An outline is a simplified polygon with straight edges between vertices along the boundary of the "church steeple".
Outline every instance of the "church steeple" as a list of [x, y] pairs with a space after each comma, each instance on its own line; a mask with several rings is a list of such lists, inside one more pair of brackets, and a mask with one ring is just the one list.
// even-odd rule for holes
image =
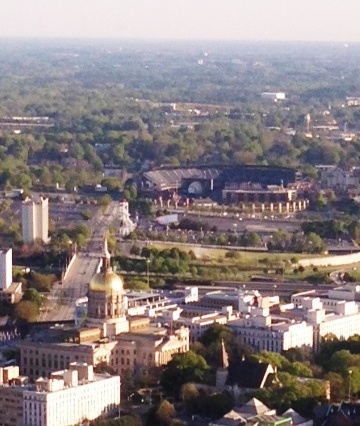
[[222, 347], [222, 368], [226, 369], [227, 368], [229, 367], [229, 357], [225, 347], [224, 341], [223, 338], [221, 343]]

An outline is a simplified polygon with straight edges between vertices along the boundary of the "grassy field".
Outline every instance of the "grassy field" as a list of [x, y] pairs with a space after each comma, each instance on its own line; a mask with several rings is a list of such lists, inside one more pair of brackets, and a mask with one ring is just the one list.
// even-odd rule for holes
[[150, 248], [152, 247], [161, 250], [170, 249], [174, 247], [187, 252], [192, 251], [197, 258], [191, 262], [191, 271], [182, 276], [183, 279], [191, 277], [201, 279], [230, 281], [234, 280], [239, 281], [249, 281], [255, 276], [267, 277], [268, 279], [285, 280], [307, 281], [315, 283], [326, 283], [330, 282], [329, 273], [336, 271], [350, 271], [360, 269], [360, 264], [354, 264], [342, 267], [338, 266], [322, 267], [314, 268], [310, 266], [299, 270], [297, 263], [299, 259], [320, 257], [322, 255], [317, 255], [293, 253], [253, 252], [214, 247], [206, 247], [176, 243], [152, 242], [146, 244]]
[[[198, 260], [203, 260], [219, 262], [227, 261], [230, 263], [242, 263], [253, 264], [262, 263], [263, 259], [268, 259], [269, 263], [273, 263], [292, 260], [295, 264], [297, 260], [306, 258], [319, 257], [318, 255], [291, 253], [252, 252], [219, 248], [209, 248], [198, 246], [194, 246], [182, 245], [178, 243], [156, 243], [150, 243], [150, 247], [155, 247], [162, 250], [176, 247], [187, 252], [191, 251], [194, 253]], [[229, 252], [234, 253], [234, 257], [228, 256]]]

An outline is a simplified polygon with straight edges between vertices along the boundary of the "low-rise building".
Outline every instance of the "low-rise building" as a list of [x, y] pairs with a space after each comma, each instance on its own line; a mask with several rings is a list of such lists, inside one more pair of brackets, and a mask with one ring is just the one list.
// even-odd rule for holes
[[190, 331], [190, 339], [192, 343], [198, 340], [206, 330], [214, 324], [220, 324], [225, 325], [228, 321], [237, 318], [233, 314], [233, 310], [231, 306], [222, 308], [224, 309], [220, 312], [213, 312], [199, 316], [195, 317], [181, 317], [174, 321], [174, 327], [187, 327]]
[[[266, 308], [279, 304], [279, 296], [263, 296], [256, 290], [251, 290], [227, 289], [223, 290], [211, 291], [205, 294], [195, 305], [198, 306], [215, 309], [216, 310], [221, 311], [224, 306], [231, 306], [235, 312], [236, 311], [243, 313], [248, 313], [252, 306], [258, 306]], [[190, 307], [191, 308], [195, 307], [193, 303]], [[184, 311], [189, 309], [187, 306]]]
[[[216, 421], [209, 423], [209, 426], [235, 426], [250, 425], [277, 424], [275, 423], [266, 423], [280, 418], [276, 416], [276, 411], [269, 408], [256, 398], [253, 398], [241, 407], [235, 407], [231, 411], [227, 413], [220, 419]], [[259, 422], [259, 416], [265, 417], [263, 422]], [[291, 422], [278, 423], [281, 424], [287, 424], [291, 425]]]
[[262, 92], [261, 94], [261, 98], [268, 101], [276, 102], [287, 99], [286, 98], [286, 94], [283, 92]]

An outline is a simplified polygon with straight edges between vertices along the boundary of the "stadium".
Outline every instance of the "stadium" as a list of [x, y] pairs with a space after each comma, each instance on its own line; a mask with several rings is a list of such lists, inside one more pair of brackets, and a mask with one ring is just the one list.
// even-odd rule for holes
[[275, 185], [285, 187], [295, 182], [295, 170], [290, 168], [249, 165], [241, 166], [203, 166], [186, 168], [182, 167], [174, 168], [162, 168], [145, 172], [141, 175], [140, 190], [143, 192], [151, 193], [155, 196], [176, 191], [185, 196], [190, 197], [201, 198], [206, 197], [217, 198], [221, 197], [221, 192], [227, 188], [241, 184], [255, 185], [264, 189], [271, 185]]
[[217, 203], [237, 206], [242, 210], [248, 210], [254, 213], [293, 213], [306, 209], [308, 205], [308, 199], [299, 199], [295, 188], [296, 174], [294, 169], [282, 167], [276, 167], [249, 165], [241, 166], [204, 166], [184, 168], [185, 167], [172, 168], [166, 167], [145, 172], [141, 175], [138, 189], [145, 195], [159, 200], [161, 206], [165, 200], [168, 206], [173, 202], [176, 207], [179, 203], [180, 198], [184, 196], [186, 206], [191, 200], [200, 199], [210, 199]]

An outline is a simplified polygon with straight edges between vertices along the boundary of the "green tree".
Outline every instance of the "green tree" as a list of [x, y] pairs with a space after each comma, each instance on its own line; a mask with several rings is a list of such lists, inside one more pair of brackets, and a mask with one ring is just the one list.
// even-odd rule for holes
[[227, 326], [218, 324], [214, 324], [206, 330], [200, 338], [199, 341], [204, 346], [205, 350], [205, 357], [208, 363], [214, 366], [220, 366], [222, 361], [222, 341], [225, 345], [229, 351], [231, 356], [232, 349], [234, 349], [234, 342], [232, 330]]
[[25, 290], [22, 300], [26, 300], [32, 302], [39, 307], [41, 306], [42, 302], [42, 297], [40, 293], [34, 288], [29, 288]]
[[194, 412], [194, 408], [196, 407], [196, 400], [199, 396], [200, 394], [195, 384], [191, 383], [185, 383], [181, 388], [181, 390], [180, 395], [188, 412]]
[[340, 374], [334, 372], [330, 372], [324, 377], [330, 382], [331, 396], [331, 401], [337, 402], [341, 401], [345, 398], [346, 390], [346, 383], [343, 378]]
[[139, 256], [141, 251], [140, 247], [137, 245], [135, 244], [134, 243], [130, 249], [130, 254], [137, 256]]
[[111, 196], [109, 194], [105, 194], [98, 198], [97, 202], [99, 206], [105, 207], [109, 206], [111, 204], [112, 200]]
[[39, 308], [37, 304], [31, 301], [27, 300], [23, 300], [18, 303], [15, 308], [15, 314], [16, 316], [19, 320], [27, 322], [34, 321], [37, 319], [39, 312]]
[[313, 373], [311, 369], [308, 366], [301, 362], [295, 362], [289, 363], [289, 364], [285, 366], [284, 371], [286, 371], [292, 375], [294, 376], [303, 377], [309, 377], [307, 378], [313, 377]]
[[28, 287], [36, 290], [39, 292], [49, 292], [51, 289], [53, 283], [55, 282], [56, 278], [54, 275], [49, 275], [43, 274], [33, 271], [29, 272], [31, 273], [25, 275], [26, 280], [27, 278], [28, 283]]
[[172, 425], [172, 421], [176, 414], [175, 406], [168, 401], [164, 399], [160, 404], [157, 410], [156, 415], [157, 418], [159, 422], [159, 425], [168, 426]]
[[307, 237], [309, 246], [309, 251], [313, 253], [320, 253], [324, 251], [325, 249], [325, 245], [323, 241], [320, 236], [315, 233], [311, 232], [310, 232]]
[[335, 352], [330, 358], [327, 365], [328, 370], [334, 372], [341, 374], [344, 376], [346, 376], [353, 362], [353, 357], [349, 350], [342, 350]]
[[203, 382], [206, 374], [209, 368], [205, 360], [202, 356], [198, 355], [192, 351], [187, 352], [189, 353], [175, 355], [171, 361], [166, 366], [161, 376], [160, 382], [164, 389], [169, 393], [177, 396], [181, 388], [185, 383], [192, 382]]
[[276, 367], [280, 369], [283, 369], [289, 366], [289, 362], [284, 356], [274, 352], [265, 351], [261, 351], [257, 353], [252, 355], [252, 359], [262, 363], [266, 363], [270, 364], [274, 367]]

